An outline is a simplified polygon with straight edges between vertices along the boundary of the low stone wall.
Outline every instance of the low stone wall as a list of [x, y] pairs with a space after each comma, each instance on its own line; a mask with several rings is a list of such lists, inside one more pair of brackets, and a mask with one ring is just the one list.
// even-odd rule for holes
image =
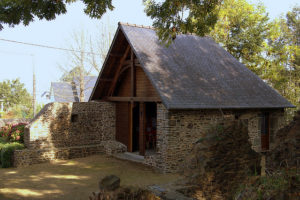
[[84, 157], [91, 155], [102, 153], [104, 153], [104, 150], [103, 145], [91, 145], [87, 146], [79, 146], [63, 148], [42, 149], [38, 150], [39, 149], [33, 149], [15, 150], [14, 153], [14, 167], [27, 166], [34, 164], [42, 163], [52, 161], [58, 159], [63, 159], [63, 160], [75, 158]]
[[[203, 137], [203, 135], [230, 124], [236, 120], [240, 120], [241, 122], [245, 123], [248, 128], [249, 139], [252, 145], [252, 149], [259, 152], [260, 150], [260, 136], [258, 122], [259, 124], [259, 116], [262, 112], [259, 110], [188, 110], [169, 111], [161, 104], [157, 104], [157, 145], [156, 154], [148, 156], [146, 154], [144, 163], [150, 165], [159, 169], [163, 172], [177, 172], [187, 156], [192, 149], [195, 143]], [[276, 119], [271, 132], [271, 143], [274, 136], [274, 132], [284, 125], [284, 120], [282, 110], [274, 110], [269, 111], [272, 118]]]
[[115, 106], [113, 103], [103, 102], [82, 102], [76, 103], [53, 103], [47, 104], [29, 125], [25, 129], [24, 140], [26, 148], [42, 149], [70, 147], [75, 146], [96, 145], [103, 141], [115, 139]]
[[48, 104], [42, 109], [25, 129], [24, 140], [25, 145], [27, 148], [23, 150], [18, 150], [14, 152], [14, 166], [25, 166], [38, 163], [46, 162], [57, 159], [68, 159], [88, 156], [94, 154], [105, 153], [109, 154], [123, 152], [126, 147], [118, 142], [114, 141], [115, 137], [115, 106], [113, 103], [103, 102], [77, 102], [75, 103], [52, 103]]
[[0, 128], [4, 126], [6, 124], [12, 124], [25, 123], [29, 123], [32, 119], [21, 118], [19, 119], [0, 119]]
[[118, 142], [114, 141], [104, 141], [99, 144], [95, 145], [79, 146], [68, 147], [62, 148], [40, 149], [32, 149], [14, 150], [14, 158], [13, 163], [14, 167], [28, 166], [34, 164], [48, 162], [59, 159], [65, 160], [70, 159], [84, 157], [96, 154], [100, 154], [104, 153], [110, 155], [115, 153], [119, 153], [124, 152], [127, 150], [126, 146]]

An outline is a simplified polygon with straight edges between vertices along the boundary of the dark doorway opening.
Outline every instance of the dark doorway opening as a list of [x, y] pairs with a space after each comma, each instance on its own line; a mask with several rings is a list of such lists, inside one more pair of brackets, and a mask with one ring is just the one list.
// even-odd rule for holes
[[156, 103], [146, 103], [146, 120], [145, 133], [146, 139], [145, 143], [146, 147], [145, 146], [146, 150], [155, 150], [156, 148], [156, 140], [157, 122], [157, 112]]
[[133, 114], [133, 118], [132, 123], [133, 123], [133, 127], [132, 132], [133, 130], [132, 137], [132, 151], [134, 152], [139, 151], [139, 111], [140, 113], [139, 107], [139, 103], [134, 103], [133, 112], [132, 110]]
[[157, 119], [157, 110], [156, 103], [152, 102], [145, 102], [147, 103], [140, 102], [136, 102], [133, 107], [132, 114], [133, 119], [132, 120], [132, 151], [135, 152], [139, 152], [140, 155], [144, 155], [147, 153], [151, 153], [155, 151], [156, 147], [156, 141]]

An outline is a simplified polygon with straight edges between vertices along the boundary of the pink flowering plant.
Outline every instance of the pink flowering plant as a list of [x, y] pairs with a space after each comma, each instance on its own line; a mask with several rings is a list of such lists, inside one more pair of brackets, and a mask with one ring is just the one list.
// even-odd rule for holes
[[23, 143], [24, 141], [24, 130], [27, 123], [20, 123], [16, 124], [7, 124], [0, 129], [0, 137], [2, 137], [5, 141], [10, 142], [18, 142]]

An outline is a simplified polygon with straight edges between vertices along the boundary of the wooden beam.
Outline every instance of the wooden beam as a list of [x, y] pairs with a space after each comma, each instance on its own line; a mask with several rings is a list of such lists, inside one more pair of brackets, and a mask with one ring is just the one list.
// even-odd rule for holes
[[145, 155], [145, 129], [146, 121], [145, 104], [144, 102], [140, 102], [140, 106], [139, 111], [140, 109], [139, 118], [139, 151], [140, 155]]
[[112, 82], [112, 84], [109, 90], [108, 95], [111, 96], [112, 96], [114, 90], [116, 86], [117, 81], [119, 76], [120, 71], [122, 67], [123, 63], [128, 55], [130, 48], [130, 46], [128, 45], [122, 58], [121, 59], [116, 71], [116, 73]]
[[[131, 59], [129, 60], [124, 61], [124, 63], [122, 64], [127, 65], [131, 65], [132, 61]], [[134, 64], [136, 65], [140, 65], [139, 61], [136, 57], [134, 60]], [[134, 56], [134, 52], [132, 50], [132, 52]]]
[[160, 98], [156, 97], [116, 97], [110, 96], [112, 97], [107, 97], [103, 99], [109, 101], [126, 102], [132, 102], [130, 101], [137, 102], [161, 102]]

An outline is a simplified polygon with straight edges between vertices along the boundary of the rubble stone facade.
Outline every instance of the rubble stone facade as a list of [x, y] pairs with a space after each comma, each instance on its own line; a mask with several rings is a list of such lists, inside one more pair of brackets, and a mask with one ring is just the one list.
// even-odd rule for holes
[[24, 142], [27, 149], [15, 151], [14, 158], [14, 166], [20, 166], [43, 162], [58, 159], [67, 159], [85, 156], [98, 153], [111, 152], [117, 152], [122, 151], [122, 148], [114, 141], [111, 149], [104, 145], [107, 141], [115, 140], [115, 106], [113, 103], [103, 102], [76, 102], [74, 103], [53, 103], [47, 104], [25, 129]]
[[[259, 118], [262, 111], [256, 110], [185, 110], [169, 111], [161, 104], [157, 104], [157, 144], [156, 153], [153, 155], [145, 156], [145, 164], [153, 166], [159, 169], [163, 172], [174, 172], [178, 171], [182, 163], [193, 147], [202, 136], [210, 131], [216, 131], [216, 129], [221, 129], [235, 120], [240, 120], [248, 126], [249, 139], [254, 150], [260, 152], [260, 142]], [[270, 115], [273, 122], [271, 130], [270, 140], [271, 142], [275, 131], [280, 129], [284, 124], [283, 110], [270, 110]]]
[[[126, 146], [116, 141], [115, 140], [115, 127], [116, 119], [115, 104], [106, 102], [90, 102], [86, 103], [51, 103], [46, 105], [42, 110], [25, 129], [24, 141], [27, 149], [23, 150], [16, 150], [14, 158], [14, 166], [20, 166], [43, 162], [58, 159], [67, 159], [80, 157], [100, 153], [113, 154], [126, 151]], [[195, 144], [205, 135], [212, 133], [229, 125], [236, 120], [239, 120], [247, 125], [249, 138], [253, 149], [258, 152], [261, 150], [260, 122], [261, 110], [172, 110], [167, 110], [162, 103], [157, 103], [157, 143], [155, 153], [144, 157], [144, 164], [152, 166], [158, 169], [162, 172], [177, 172], [182, 165], [186, 157], [190, 152]], [[282, 109], [268, 110], [270, 114], [270, 148], [272, 148], [272, 142], [275, 136], [275, 132], [284, 126], [284, 113]]]

